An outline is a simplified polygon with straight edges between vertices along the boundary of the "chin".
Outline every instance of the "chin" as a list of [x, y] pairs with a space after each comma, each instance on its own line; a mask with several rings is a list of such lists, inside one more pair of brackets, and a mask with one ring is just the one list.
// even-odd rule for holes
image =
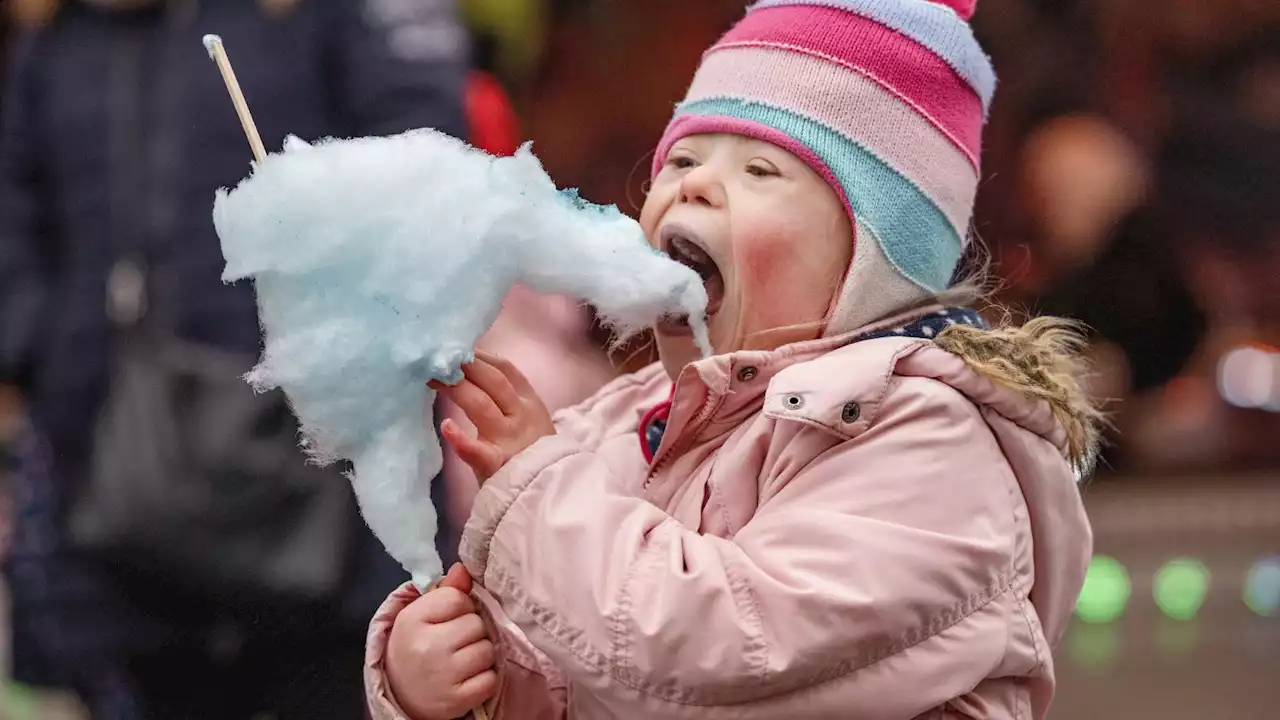
[[691, 336], [666, 334], [659, 330], [654, 333], [656, 343], [660, 360], [667, 373], [673, 381], [678, 377], [683, 368], [701, 358], [701, 354]]

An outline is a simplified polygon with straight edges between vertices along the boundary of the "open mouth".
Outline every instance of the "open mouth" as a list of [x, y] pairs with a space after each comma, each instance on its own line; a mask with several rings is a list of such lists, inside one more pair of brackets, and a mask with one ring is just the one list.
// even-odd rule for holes
[[[717, 264], [704, 245], [690, 229], [677, 226], [669, 226], [661, 233], [661, 248], [671, 259], [684, 265], [695, 271], [702, 279], [708, 297], [707, 316], [709, 320], [719, 309], [724, 297], [724, 282], [722, 274]], [[665, 317], [659, 324], [660, 329], [671, 334], [688, 333], [688, 316]]]

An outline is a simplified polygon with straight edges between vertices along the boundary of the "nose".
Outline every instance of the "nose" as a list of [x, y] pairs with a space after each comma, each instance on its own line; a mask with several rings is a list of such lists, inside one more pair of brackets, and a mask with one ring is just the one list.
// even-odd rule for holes
[[724, 189], [713, 166], [709, 163], [700, 165], [688, 171], [683, 177], [680, 188], [680, 201], [684, 203], [698, 204], [710, 207], [720, 207], [724, 201]]

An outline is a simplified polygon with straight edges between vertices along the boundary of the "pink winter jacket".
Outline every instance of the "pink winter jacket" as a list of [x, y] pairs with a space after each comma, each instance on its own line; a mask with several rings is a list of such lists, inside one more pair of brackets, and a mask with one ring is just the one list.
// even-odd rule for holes
[[[652, 465], [645, 463], [636, 429], [642, 414], [671, 393], [671, 383], [659, 365], [619, 379], [579, 406], [557, 414], [557, 431], [515, 458], [481, 489], [462, 541], [463, 560], [478, 584], [474, 592], [499, 647], [500, 692], [486, 707], [494, 718], [712, 718], [909, 720], [913, 718], [1042, 719], [1055, 689], [1051, 648], [1065, 632], [1091, 551], [1091, 537], [1070, 461], [1082, 427], [1063, 404], [1037, 400], [974, 369], [982, 364], [941, 349], [947, 332], [934, 341], [902, 338], [818, 340], [767, 352], [746, 351], [700, 361], [682, 371], [665, 435]], [[374, 719], [403, 720], [381, 666], [394, 616], [417, 595], [407, 587], [390, 596], [370, 627], [365, 675]], [[1026, 376], [1058, 381], [1058, 372], [1029, 372]]]

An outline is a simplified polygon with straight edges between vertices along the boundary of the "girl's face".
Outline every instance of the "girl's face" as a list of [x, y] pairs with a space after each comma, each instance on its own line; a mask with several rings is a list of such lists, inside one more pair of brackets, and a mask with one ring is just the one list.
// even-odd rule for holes
[[[709, 295], [708, 318], [712, 345], [718, 355], [744, 349], [773, 349], [789, 343], [820, 337], [827, 312], [852, 259], [853, 235], [847, 212], [833, 189], [801, 159], [770, 143], [730, 133], [687, 136], [672, 147], [647, 197], [640, 221], [652, 246], [700, 272]], [[700, 358], [686, 321], [667, 318], [655, 327], [659, 352], [666, 370], [674, 378], [685, 365]]]

